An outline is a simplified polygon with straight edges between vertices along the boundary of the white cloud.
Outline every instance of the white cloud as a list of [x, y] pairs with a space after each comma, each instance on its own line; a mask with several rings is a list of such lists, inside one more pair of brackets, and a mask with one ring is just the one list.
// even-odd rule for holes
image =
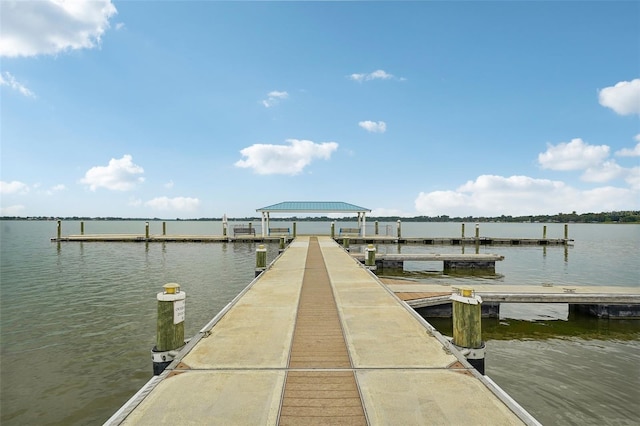
[[481, 175], [474, 181], [469, 181], [455, 190], [426, 192], [421, 192], [415, 200], [415, 208], [421, 214], [432, 216], [442, 215], [459, 216], [499, 216], [503, 214], [516, 216], [534, 214], [555, 214], [561, 211], [598, 211], [640, 209], [640, 201], [637, 190], [612, 187], [604, 187], [587, 190], [580, 190], [569, 186], [562, 182], [521, 176], [506, 177], [491, 175]]
[[640, 134], [639, 134], [634, 137], [634, 139], [638, 142], [634, 148], [630, 149], [626, 148], [618, 151], [614, 155], [621, 156], [640, 156]]
[[267, 108], [269, 108], [279, 103], [280, 100], [283, 100], [288, 98], [289, 96], [288, 92], [284, 91], [272, 91], [267, 94], [267, 99], [263, 100], [262, 99], [262, 104]]
[[358, 125], [369, 132], [378, 133], [384, 133], [386, 130], [386, 124], [384, 121], [380, 121], [376, 122], [367, 120], [368, 121], [362, 121], [358, 123]]
[[640, 192], [640, 166], [639, 166], [629, 169], [628, 170], [625, 179], [625, 180], [630, 186], [633, 190], [638, 191]]
[[392, 74], [388, 73], [383, 70], [377, 70], [370, 73], [356, 73], [349, 75], [349, 79], [359, 82], [375, 80], [386, 80], [393, 79], [403, 81], [406, 79], [401, 77], [400, 78], [396, 77]]
[[235, 166], [243, 168], [251, 168], [256, 173], [264, 175], [275, 174], [297, 175], [316, 158], [321, 159], [329, 159], [332, 153], [338, 148], [338, 144], [334, 142], [315, 143], [308, 140], [287, 139], [287, 145], [255, 144], [239, 151], [246, 159], [240, 160], [235, 163]]
[[65, 185], [63, 184], [57, 184], [59, 185], [55, 185], [46, 191], [47, 196], [48, 195], [52, 195], [56, 193], [57, 192], [63, 191], [67, 189]]
[[131, 155], [125, 155], [120, 159], [110, 159], [108, 166], [97, 166], [93, 167], [86, 172], [85, 177], [80, 180], [81, 184], [86, 184], [93, 191], [100, 187], [103, 187], [112, 190], [125, 191], [133, 189], [136, 185], [144, 181], [143, 177], [137, 176], [144, 172], [143, 168], [133, 163]]
[[0, 194], [25, 194], [29, 192], [29, 187], [27, 184], [17, 181], [6, 182], [4, 181], [0, 181]]
[[173, 180], [170, 180], [170, 181], [164, 184], [164, 187], [168, 189], [172, 189], [174, 187], [174, 183]]
[[0, 86], [7, 86], [12, 89], [17, 91], [23, 95], [27, 97], [35, 98], [36, 97], [34, 93], [21, 83], [17, 81], [13, 75], [6, 71], [4, 73], [0, 73]]
[[545, 169], [568, 171], [566, 170], [580, 170], [599, 165], [609, 156], [609, 146], [603, 145], [598, 146], [586, 144], [579, 137], [568, 143], [562, 143], [555, 145], [548, 144], [547, 151], [538, 155], [538, 163]]
[[597, 166], [587, 168], [581, 177], [582, 180], [588, 182], [598, 182], [600, 183], [609, 181], [626, 175], [628, 170], [620, 166], [613, 160], [609, 160], [597, 165]]
[[13, 206], [9, 206], [0, 208], [0, 215], [5, 216], [18, 216], [22, 213], [21, 212], [25, 210], [25, 206], [23, 205], [11, 205]]
[[599, 103], [603, 106], [610, 108], [620, 115], [629, 115], [636, 114], [640, 115], [640, 79], [635, 79], [631, 81], [622, 81], [611, 87], [607, 87], [599, 91]]
[[1, 0], [0, 26], [2, 30], [0, 37], [0, 56], [12, 57], [29, 56], [35, 56], [41, 54], [55, 54], [62, 51], [86, 48], [93, 48], [100, 44], [101, 38], [110, 25], [108, 20], [118, 12], [110, 0], [74, 1], [54, 0], [36, 1], [14, 0]]
[[200, 200], [196, 198], [184, 197], [177, 197], [173, 198], [163, 197], [157, 197], [144, 203], [145, 205], [157, 210], [168, 211], [174, 211], [189, 212], [197, 210], [200, 204]]

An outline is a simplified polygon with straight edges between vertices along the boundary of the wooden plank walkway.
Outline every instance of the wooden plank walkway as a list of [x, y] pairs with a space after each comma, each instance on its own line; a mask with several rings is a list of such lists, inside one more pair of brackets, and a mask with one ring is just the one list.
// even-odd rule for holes
[[303, 425], [350, 424], [386, 425], [460, 424], [481, 423], [496, 425], [539, 424], [487, 377], [480, 375], [450, 343], [329, 237], [298, 237], [268, 269], [259, 276], [226, 308], [190, 340], [171, 365], [159, 376], [153, 378], [105, 424], [180, 424]]

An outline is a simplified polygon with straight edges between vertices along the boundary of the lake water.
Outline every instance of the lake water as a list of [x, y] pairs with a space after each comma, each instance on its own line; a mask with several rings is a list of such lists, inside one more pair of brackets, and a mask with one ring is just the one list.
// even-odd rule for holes
[[[0, 221], [0, 424], [5, 425], [100, 425], [151, 378], [150, 348], [155, 344], [156, 294], [166, 282], [178, 282], [187, 294], [186, 336], [193, 335], [254, 279], [256, 243], [50, 243], [56, 232], [55, 221]], [[502, 318], [483, 321], [483, 337], [487, 342], [486, 373], [543, 424], [571, 425], [640, 424], [638, 405], [640, 376], [640, 320], [608, 320], [570, 316], [565, 305], [519, 305], [502, 308]], [[475, 283], [640, 286], [640, 225], [570, 224], [569, 235], [576, 243], [571, 247], [518, 247], [480, 246], [479, 252], [503, 254], [506, 260], [496, 263], [496, 275], [470, 276], [447, 276], [439, 264], [407, 263], [404, 277], [420, 281], [471, 285]], [[488, 237], [541, 238], [543, 224], [515, 224], [481, 223], [479, 235]], [[402, 222], [402, 237], [452, 237], [461, 235], [461, 224]], [[222, 235], [221, 222], [167, 221], [167, 234]], [[85, 233], [144, 233], [144, 221], [86, 221]], [[378, 251], [455, 253], [464, 249], [452, 246], [378, 245]], [[329, 222], [297, 222], [299, 234], [329, 234]], [[548, 238], [563, 238], [563, 224], [547, 224]], [[63, 235], [80, 233], [80, 222], [63, 222]], [[450, 320], [428, 319], [445, 334], [450, 334]], [[380, 233], [396, 234], [396, 223], [380, 224]], [[277, 244], [267, 244], [269, 262], [277, 256]], [[151, 234], [162, 233], [162, 222], [150, 222]], [[466, 223], [466, 236], [474, 235], [474, 223]], [[356, 223], [338, 223], [336, 227], [356, 227]], [[373, 225], [367, 222], [367, 234], [373, 234]], [[467, 254], [476, 251], [474, 246], [465, 246]], [[274, 226], [293, 226], [289, 221]]]

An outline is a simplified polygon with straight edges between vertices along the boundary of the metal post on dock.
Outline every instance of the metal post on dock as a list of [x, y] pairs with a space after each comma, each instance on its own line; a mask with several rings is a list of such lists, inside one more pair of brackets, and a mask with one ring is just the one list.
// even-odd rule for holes
[[266, 269], [267, 259], [267, 251], [264, 245], [260, 244], [256, 250], [256, 262], [255, 275], [256, 277]]
[[464, 354], [470, 364], [480, 373], [484, 375], [485, 344], [482, 340], [481, 335], [481, 309], [482, 299], [470, 288], [457, 289], [451, 296], [453, 312], [453, 339], [452, 343]]
[[145, 238], [148, 239], [149, 239], [149, 222], [145, 222]]
[[375, 270], [376, 268], [376, 264], [375, 260], [376, 250], [373, 244], [369, 244], [365, 250], [366, 251], [365, 260], [365, 266], [370, 270]]
[[157, 312], [157, 333], [156, 344], [152, 350], [153, 372], [154, 375], [159, 375], [173, 360], [185, 343], [184, 338], [184, 329], [186, 294], [184, 291], [180, 291], [180, 285], [176, 283], [168, 283], [163, 286], [163, 291], [157, 294], [158, 307]]
[[84, 221], [81, 221], [80, 224], [80, 234], [83, 235], [84, 235]]
[[397, 222], [397, 237], [398, 239], [402, 238], [401, 235], [401, 220], [398, 219]]

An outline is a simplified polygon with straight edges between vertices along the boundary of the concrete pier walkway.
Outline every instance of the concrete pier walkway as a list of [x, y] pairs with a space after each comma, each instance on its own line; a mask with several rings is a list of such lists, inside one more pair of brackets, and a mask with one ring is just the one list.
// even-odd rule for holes
[[373, 275], [329, 237], [297, 237], [280, 257], [226, 308], [194, 337], [161, 375], [153, 378], [105, 424], [155, 424], [328, 425], [332, 424], [355, 425], [491, 424], [496, 425], [539, 424], [487, 377], [480, 375], [446, 339], [403, 303]]

